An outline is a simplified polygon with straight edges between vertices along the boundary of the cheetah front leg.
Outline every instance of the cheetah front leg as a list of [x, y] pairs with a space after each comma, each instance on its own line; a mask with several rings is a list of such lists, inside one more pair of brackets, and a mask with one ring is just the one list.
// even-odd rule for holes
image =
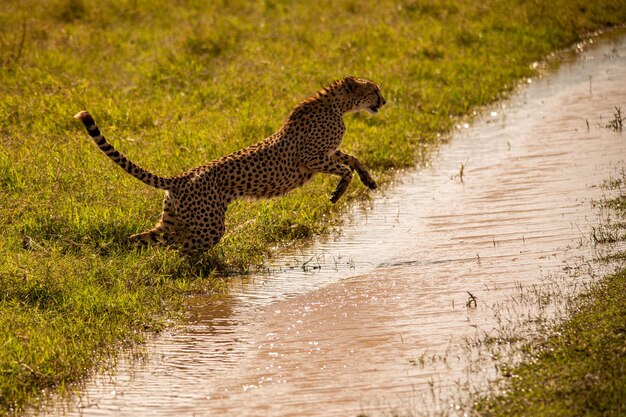
[[306, 167], [311, 171], [316, 172], [337, 175], [341, 177], [340, 181], [331, 195], [330, 201], [335, 204], [345, 192], [352, 179], [352, 170], [341, 164], [330, 157], [325, 155], [320, 155], [315, 159], [306, 163]]
[[356, 171], [362, 183], [372, 190], [376, 189], [377, 185], [374, 179], [370, 176], [369, 172], [365, 169], [361, 162], [355, 157], [337, 150], [330, 157], [339, 163], [344, 165], [348, 165], [351, 169]]

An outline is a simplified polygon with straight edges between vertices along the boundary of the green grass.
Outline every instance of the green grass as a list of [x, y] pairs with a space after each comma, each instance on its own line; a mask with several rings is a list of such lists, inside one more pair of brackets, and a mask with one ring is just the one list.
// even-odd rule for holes
[[[624, 268], [599, 281], [574, 301], [571, 316], [562, 324], [551, 330], [549, 337], [542, 341], [532, 341], [523, 347], [526, 360], [507, 372], [508, 377], [503, 386], [505, 394], [492, 395], [481, 399], [474, 405], [477, 415], [493, 417], [535, 416], [539, 417], [602, 416], [626, 416], [626, 290], [626, 251], [610, 257]], [[612, 237], [599, 243], [626, 240], [626, 174], [622, 171], [622, 178], [607, 183], [607, 185], [622, 190], [618, 196], [601, 202], [602, 206], [607, 207], [617, 216], [617, 220], [605, 225], [603, 235]]]
[[377, 116], [349, 115], [343, 148], [361, 159], [384, 184], [397, 170], [411, 166], [463, 117], [512, 90], [520, 79], [534, 74], [529, 64], [580, 39], [585, 32], [626, 22], [626, 0], [521, 0], [319, 1], [315, 2], [263, 1], [168, 1], [10, 0], [0, 2], [0, 411], [8, 414], [38, 400], [42, 391], [77, 381], [124, 344], [140, 342], [144, 331], [158, 331], [181, 311], [185, 294], [221, 290], [219, 276], [256, 267], [287, 243], [325, 232], [338, 225], [337, 214], [351, 202], [371, 195], [357, 180], [336, 207], [327, 201], [338, 179], [323, 177], [283, 198], [260, 202], [237, 202], [228, 210], [226, 238], [199, 264], [191, 264], [174, 251], [161, 248], [138, 251], [127, 244], [127, 236], [152, 226], [159, 216], [161, 194], [125, 174], [94, 147], [73, 115], [81, 109], [90, 110], [109, 139], [132, 160], [158, 174], [172, 175], [255, 142], [276, 130], [295, 103], [346, 73], [369, 78], [380, 84], [389, 104]]
[[555, 330], [555, 334], [548, 342], [529, 347], [528, 355], [533, 359], [512, 371], [506, 395], [496, 396], [481, 402], [477, 408], [478, 414], [484, 416], [626, 416], [626, 380], [626, 310], [626, 269], [614, 275], [607, 277], [580, 300], [580, 309], [562, 326]]

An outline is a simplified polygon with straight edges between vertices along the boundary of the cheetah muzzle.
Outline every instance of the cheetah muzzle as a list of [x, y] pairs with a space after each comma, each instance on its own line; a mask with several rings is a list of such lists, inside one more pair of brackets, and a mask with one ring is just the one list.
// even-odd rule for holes
[[345, 192], [352, 179], [352, 172], [356, 171], [362, 183], [371, 189], [377, 189], [377, 184], [357, 158], [338, 150], [346, 130], [342, 114], [364, 110], [376, 114], [386, 102], [381, 93], [378, 85], [366, 79], [348, 76], [329, 85], [297, 105], [276, 132], [261, 142], [175, 176], [169, 177], [158, 176], [136, 165], [113, 147], [103, 136], [91, 115], [83, 110], [74, 117], [82, 121], [93, 141], [107, 156], [128, 173], [148, 185], [165, 191], [162, 215], [156, 226], [145, 232], [131, 236], [131, 241], [144, 245], [153, 244], [173, 245], [187, 254], [204, 252], [218, 243], [225, 231], [224, 222], [227, 207], [235, 199], [246, 196], [256, 198], [269, 198], [282, 195], [305, 184], [317, 173], [332, 174], [340, 177], [339, 183], [331, 195], [331, 202], [336, 203]]

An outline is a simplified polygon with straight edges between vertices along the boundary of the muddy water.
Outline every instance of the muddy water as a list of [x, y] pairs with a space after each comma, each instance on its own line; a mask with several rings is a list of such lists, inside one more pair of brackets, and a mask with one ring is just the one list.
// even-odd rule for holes
[[[626, 164], [626, 138], [604, 127], [617, 105], [626, 109], [626, 36], [603, 40], [601, 46], [587, 45], [577, 56], [568, 58], [556, 73], [523, 86], [513, 99], [488, 110], [472, 127], [461, 126], [433, 159], [432, 165], [406, 175], [396, 187], [376, 198], [368, 208], [355, 208], [340, 236], [284, 256], [270, 274], [233, 282], [228, 297], [190, 300], [188, 323], [149, 342], [144, 360], [121, 360], [114, 375], [101, 375], [88, 382], [66, 412], [72, 415], [197, 415], [276, 416], [386, 414], [394, 410], [416, 413], [455, 412], [454, 396], [463, 395], [463, 385], [475, 378], [464, 345], [479, 329], [490, 334], [502, 324], [502, 315], [520, 314], [519, 306], [509, 306], [516, 289], [541, 285], [545, 277], [588, 263], [598, 249], [590, 240], [591, 228], [597, 226], [598, 216], [590, 201], [605, 192], [597, 186]], [[49, 413], [56, 414], [67, 406], [59, 401]], [[469, 292], [476, 297], [477, 307], [467, 306]], [[494, 305], [498, 305], [498, 319], [494, 318]], [[571, 274], [571, 281], [583, 279]], [[466, 166], [459, 177], [461, 162]]]

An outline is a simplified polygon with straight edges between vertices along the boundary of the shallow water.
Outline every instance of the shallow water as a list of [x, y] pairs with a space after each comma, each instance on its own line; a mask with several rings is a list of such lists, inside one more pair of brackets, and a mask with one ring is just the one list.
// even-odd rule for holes
[[[626, 109], [626, 37], [603, 37], [600, 46], [586, 45], [578, 55], [566, 60], [555, 73], [527, 84], [510, 100], [488, 110], [472, 127], [461, 126], [427, 166], [405, 175], [395, 187], [374, 200], [367, 208], [354, 208], [339, 236], [288, 254], [267, 275], [233, 281], [229, 296], [190, 299], [187, 323], [148, 342], [143, 360], [122, 359], [112, 375], [99, 375], [90, 380], [68, 406], [63, 400], [54, 401], [44, 414], [179, 416], [183, 415], [292, 416], [387, 414], [392, 410], [426, 414], [441, 410], [455, 413], [453, 398], [462, 394], [465, 384], [494, 377], [494, 371], [474, 372], [465, 343], [479, 331], [490, 334], [534, 308], [533, 304], [520, 307], [514, 296], [520, 289], [543, 285], [545, 278], [588, 263], [599, 249], [590, 239], [592, 227], [597, 227], [598, 214], [590, 202], [606, 192], [598, 186], [626, 164], [626, 141], [623, 135], [605, 128], [617, 105]], [[469, 292], [476, 297], [477, 307], [467, 306]], [[572, 286], [584, 278], [569, 274]], [[465, 165], [462, 179], [459, 175], [461, 162]]]

